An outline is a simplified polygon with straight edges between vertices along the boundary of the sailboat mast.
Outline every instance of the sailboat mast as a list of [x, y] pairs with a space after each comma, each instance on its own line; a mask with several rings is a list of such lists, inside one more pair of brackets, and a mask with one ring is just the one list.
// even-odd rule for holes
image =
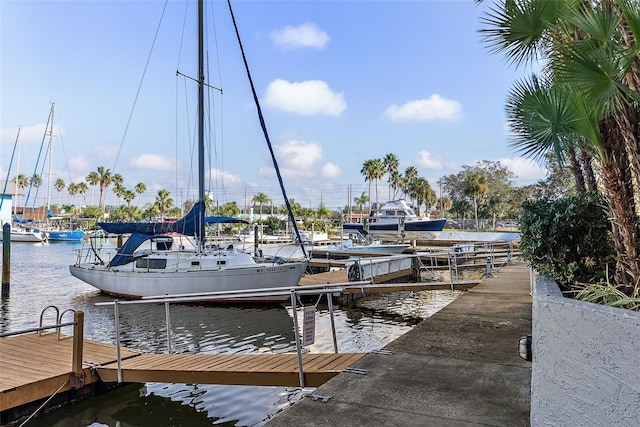
[[52, 102], [51, 109], [51, 115], [50, 113], [51, 118], [50, 122], [51, 122], [49, 134], [49, 138], [48, 157], [49, 155], [48, 164], [48, 178], [47, 199], [46, 208], [47, 206], [47, 211], [50, 210], [50, 205], [52, 182], [52, 175], [51, 171], [52, 167], [53, 133], [53, 123], [54, 115], [55, 103]]
[[198, 215], [196, 231], [199, 237], [199, 246], [202, 250], [204, 246], [204, 240], [205, 234], [204, 229], [205, 203], [204, 186], [205, 188], [204, 173], [204, 95], [204, 4], [204, 0], [198, 0], [198, 95], [198, 186], [198, 200], [202, 205]]

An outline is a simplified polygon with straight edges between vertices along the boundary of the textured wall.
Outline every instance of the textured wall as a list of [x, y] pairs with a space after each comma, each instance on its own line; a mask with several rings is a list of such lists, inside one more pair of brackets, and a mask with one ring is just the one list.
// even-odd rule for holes
[[563, 297], [554, 281], [538, 276], [534, 286], [532, 338], [533, 346], [531, 410], [531, 426], [640, 426], [640, 313], [578, 301]]

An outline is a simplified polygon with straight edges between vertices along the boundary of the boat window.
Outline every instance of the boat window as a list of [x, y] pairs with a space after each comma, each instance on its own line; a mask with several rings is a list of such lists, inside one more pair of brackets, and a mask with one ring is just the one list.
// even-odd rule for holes
[[200, 262], [198, 261], [191, 261], [191, 266], [199, 266], [200, 264]]
[[221, 264], [222, 266], [226, 265], [226, 260], [221, 260], [217, 261], [217, 263], [220, 267]]
[[167, 260], [165, 259], [156, 259], [143, 258], [136, 260], [136, 268], [153, 269], [165, 269]]

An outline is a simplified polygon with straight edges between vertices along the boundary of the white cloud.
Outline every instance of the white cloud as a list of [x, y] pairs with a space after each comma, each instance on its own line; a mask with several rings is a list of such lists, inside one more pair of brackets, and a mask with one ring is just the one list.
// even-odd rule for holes
[[271, 38], [275, 46], [281, 49], [286, 50], [311, 47], [312, 48], [323, 49], [330, 40], [329, 35], [323, 30], [313, 23], [306, 23], [296, 27], [292, 26], [287, 26], [283, 28], [271, 31]]
[[143, 154], [140, 156], [132, 158], [129, 163], [129, 167], [133, 169], [139, 169], [159, 171], [175, 171], [176, 167], [176, 163], [175, 159], [170, 158], [166, 156], [153, 154]]
[[116, 159], [118, 152], [118, 148], [110, 146], [110, 147], [101, 146], [97, 146], [92, 149], [92, 158], [99, 160], [100, 164], [105, 167], [110, 168], [105, 163]]
[[546, 177], [547, 170], [532, 160], [521, 157], [517, 157], [515, 158], [507, 158], [499, 159], [500, 163], [505, 166], [516, 175], [518, 181], [536, 181], [545, 179]]
[[400, 106], [396, 105], [392, 105], [387, 108], [384, 114], [387, 118], [393, 122], [423, 122], [435, 120], [446, 120], [453, 121], [459, 119], [462, 112], [462, 108], [460, 103], [456, 101], [446, 99], [437, 94], [433, 94], [427, 99], [410, 101]]
[[313, 80], [291, 83], [285, 80], [277, 79], [270, 83], [267, 88], [266, 95], [263, 101], [265, 105], [272, 108], [305, 116], [321, 115], [338, 116], [346, 109], [346, 103], [343, 98], [343, 93], [337, 93], [332, 90], [325, 81]]
[[208, 177], [215, 181], [219, 181], [223, 182], [225, 186], [233, 186], [242, 184], [242, 179], [237, 175], [235, 175], [229, 172], [214, 168], [208, 171]]
[[[282, 176], [290, 179], [295, 178], [310, 177], [318, 174], [316, 165], [322, 160], [322, 147], [318, 144], [295, 140], [290, 140], [284, 143], [274, 146], [275, 154], [278, 160], [278, 165]], [[260, 168], [259, 175], [264, 178], [271, 178], [275, 176], [275, 172], [272, 166]]]
[[427, 151], [423, 150], [418, 153], [418, 157], [415, 161], [415, 165], [420, 168], [429, 169], [443, 169], [445, 165], [444, 166], [443, 162], [435, 158], [434, 158], [433, 154]]
[[321, 173], [322, 177], [327, 178], [335, 178], [341, 175], [342, 171], [340, 167], [333, 163], [326, 163], [321, 169]]
[[76, 171], [85, 171], [89, 169], [90, 168], [89, 163], [86, 157], [84, 156], [77, 156], [70, 158], [68, 162], [69, 168], [70, 169]]

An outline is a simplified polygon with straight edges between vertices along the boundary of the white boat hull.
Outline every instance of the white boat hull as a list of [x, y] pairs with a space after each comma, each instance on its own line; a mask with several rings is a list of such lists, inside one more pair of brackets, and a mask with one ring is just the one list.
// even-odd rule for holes
[[[291, 286], [296, 286], [307, 268], [307, 261], [290, 263], [259, 263], [225, 268], [201, 267], [197, 266], [184, 268], [185, 262], [180, 263], [181, 268], [170, 270], [157, 270], [136, 268], [135, 262], [115, 267], [91, 263], [76, 264], [70, 266], [71, 275], [108, 294], [130, 298], [139, 298], [152, 296], [231, 291], [240, 291]], [[258, 301], [285, 301], [289, 296], [284, 296], [270, 296], [243, 299], [243, 301], [253, 300]], [[187, 264], [189, 265], [197, 259], [193, 257]], [[211, 298], [220, 301], [226, 298]], [[208, 258], [216, 258], [210, 254]], [[198, 258], [204, 259], [206, 255]]]
[[[10, 238], [11, 242], [16, 242], [39, 243], [46, 241], [46, 235], [39, 231], [32, 231], [24, 230], [26, 231], [12, 229], [10, 234]], [[2, 241], [2, 232], [0, 232], [0, 241]]]

